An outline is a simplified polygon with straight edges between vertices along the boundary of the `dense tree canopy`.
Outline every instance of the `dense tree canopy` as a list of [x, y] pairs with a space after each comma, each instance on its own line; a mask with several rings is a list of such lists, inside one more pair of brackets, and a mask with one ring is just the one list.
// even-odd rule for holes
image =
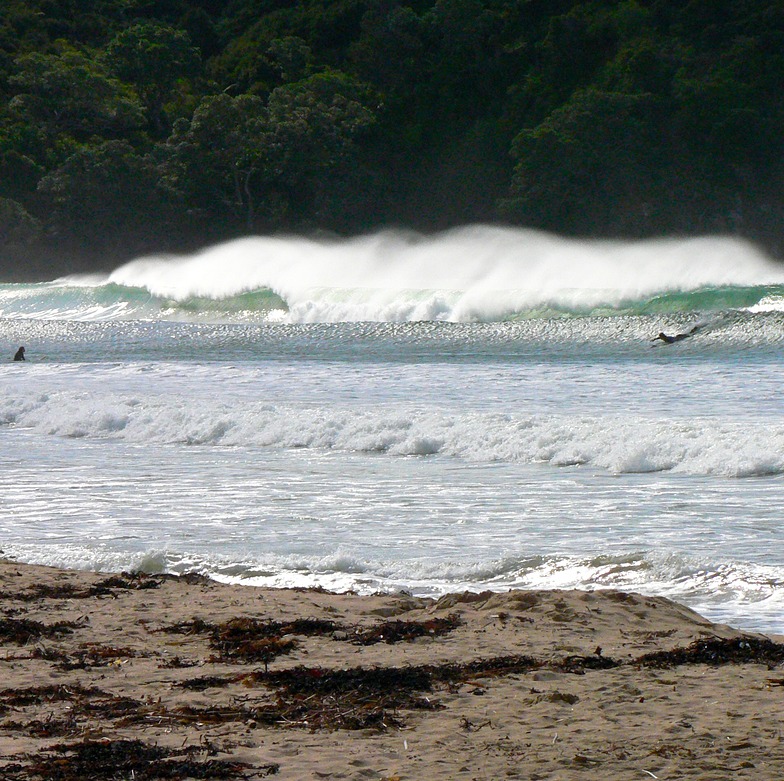
[[431, 230], [469, 221], [497, 221], [578, 235], [631, 237], [727, 231], [749, 237], [784, 255], [784, 5], [752, 0], [273, 0], [5, 0], [0, 18], [0, 274], [5, 278], [41, 275], [53, 257], [72, 269], [104, 268], [140, 252], [187, 249], [250, 232], [305, 231], [361, 232], [393, 224]]

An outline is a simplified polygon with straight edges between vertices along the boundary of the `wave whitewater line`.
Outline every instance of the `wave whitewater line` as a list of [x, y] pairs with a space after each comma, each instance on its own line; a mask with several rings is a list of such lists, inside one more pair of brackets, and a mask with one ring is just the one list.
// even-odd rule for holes
[[632, 242], [571, 240], [527, 230], [472, 225], [432, 236], [393, 231], [350, 239], [319, 240], [293, 237], [252, 237], [219, 245], [190, 256], [159, 256], [136, 259], [106, 275], [68, 278], [31, 285], [0, 285], [0, 316], [11, 319], [144, 320], [311, 323], [374, 321], [398, 322], [415, 321], [490, 322], [537, 318], [659, 314], [750, 309], [754, 311], [784, 311], [784, 268], [741, 239], [713, 237]]
[[511, 556], [500, 559], [434, 561], [430, 559], [374, 560], [344, 553], [318, 555], [269, 553], [238, 559], [227, 555], [170, 549], [164, 550], [119, 551], [103, 545], [90, 548], [76, 544], [52, 545], [10, 543], [4, 546], [7, 556], [29, 563], [62, 568], [112, 572], [139, 571], [151, 574], [198, 572], [221, 582], [272, 588], [322, 587], [332, 591], [354, 591], [360, 594], [398, 591], [403, 588], [417, 596], [438, 597], [451, 592], [517, 589], [616, 589], [666, 597], [689, 604], [694, 609], [718, 622], [736, 623], [740, 611], [748, 627], [763, 632], [778, 625], [782, 607], [782, 569], [767, 565], [715, 560], [705, 557], [644, 551], [602, 556], [579, 555]]
[[151, 398], [141, 405], [138, 397], [67, 392], [47, 393], [34, 398], [12, 392], [0, 396], [0, 426], [16, 426], [53, 436], [92, 440], [111, 439], [140, 444], [171, 444], [208, 447], [275, 448], [386, 454], [393, 456], [444, 456], [472, 463], [505, 463], [546, 464], [557, 467], [586, 466], [616, 474], [666, 472], [736, 479], [784, 474], [784, 427], [749, 421], [718, 421], [708, 417], [671, 421], [628, 415], [609, 416], [503, 415], [492, 413], [435, 413], [397, 408], [380, 411], [316, 407], [306, 410], [264, 403], [240, 404], [192, 401], [186, 411], [181, 396]]

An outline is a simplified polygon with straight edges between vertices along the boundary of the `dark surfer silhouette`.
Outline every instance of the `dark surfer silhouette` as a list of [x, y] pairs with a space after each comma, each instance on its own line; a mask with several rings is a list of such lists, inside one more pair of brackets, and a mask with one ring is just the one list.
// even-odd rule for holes
[[666, 344], [670, 344], [681, 341], [693, 335], [700, 330], [701, 326], [696, 325], [687, 332], [683, 333], [678, 333], [674, 335], [668, 335], [663, 332], [661, 332], [650, 341], [655, 341], [660, 340]]
[[25, 348], [22, 346], [20, 346], [13, 358], [14, 361], [26, 361], [25, 354]]

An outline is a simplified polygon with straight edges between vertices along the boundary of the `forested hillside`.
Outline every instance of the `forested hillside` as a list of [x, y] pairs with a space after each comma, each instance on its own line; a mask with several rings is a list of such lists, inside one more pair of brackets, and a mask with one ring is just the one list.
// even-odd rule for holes
[[427, 230], [476, 221], [503, 222], [577, 235], [638, 237], [723, 231], [748, 236], [780, 254], [784, 247], [784, 4], [760, 0], [643, 0], [571, 2], [560, 0], [3, 0], [0, 18], [0, 272], [4, 278], [104, 267], [145, 251], [189, 249], [246, 233], [331, 231], [347, 235], [393, 224]]

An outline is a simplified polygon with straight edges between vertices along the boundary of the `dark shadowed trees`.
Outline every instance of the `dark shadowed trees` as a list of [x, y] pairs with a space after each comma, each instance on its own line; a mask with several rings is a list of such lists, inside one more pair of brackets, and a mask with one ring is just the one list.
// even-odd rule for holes
[[[167, 232], [167, 206], [159, 185], [159, 174], [156, 166], [148, 155], [139, 155], [126, 141], [118, 140], [80, 148], [40, 181], [38, 191], [47, 215], [46, 226], [50, 241], [55, 241], [72, 254], [95, 254], [114, 257], [125, 252], [134, 254], [152, 249]], [[61, 230], [61, 226], [80, 225], [79, 233]]]
[[204, 98], [195, 111], [190, 121], [183, 119], [176, 123], [165, 151], [167, 176], [189, 213], [196, 219], [203, 220], [219, 234], [221, 225], [232, 231], [253, 230], [256, 224], [258, 184], [256, 180], [265, 168], [266, 109], [262, 100], [255, 96], [245, 95], [234, 98], [225, 93]]
[[764, 0], [387, 0], [248, 0], [6, 0], [0, 13], [0, 187], [6, 235], [32, 254], [58, 256], [66, 250], [84, 265], [110, 265], [144, 248], [178, 249], [251, 231], [362, 231], [393, 224], [429, 230], [477, 220], [506, 222], [589, 236], [638, 236], [721, 231], [746, 236], [784, 254], [784, 6]]
[[144, 123], [142, 108], [133, 89], [111, 75], [93, 52], [77, 49], [65, 44], [59, 44], [55, 53], [34, 52], [22, 55], [16, 60], [14, 71], [8, 80], [12, 96], [8, 105], [10, 110], [10, 122], [20, 121], [38, 130], [46, 140], [46, 148], [41, 150], [41, 156], [49, 162], [57, 162], [63, 153], [94, 136], [105, 138], [119, 138], [129, 135]]
[[193, 77], [197, 74], [200, 63], [199, 51], [192, 45], [187, 32], [156, 22], [151, 21], [133, 25], [119, 32], [105, 47], [103, 58], [109, 70], [119, 79], [134, 86], [144, 104], [151, 132], [156, 137], [161, 138], [167, 136], [170, 129], [169, 115], [165, 107], [167, 101], [172, 99], [176, 87], [187, 77]]

